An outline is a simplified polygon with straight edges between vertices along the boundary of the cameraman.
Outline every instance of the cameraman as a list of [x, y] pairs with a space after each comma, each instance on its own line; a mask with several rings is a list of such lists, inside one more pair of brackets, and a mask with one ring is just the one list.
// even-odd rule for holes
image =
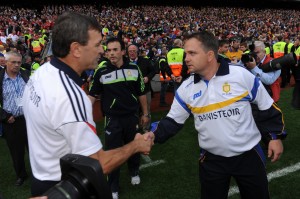
[[253, 74], [259, 78], [272, 98], [273, 98], [274, 102], [278, 102], [280, 95], [280, 89], [279, 78], [281, 71], [282, 70], [276, 70], [271, 72], [267, 72], [267, 73], [263, 72], [260, 66], [267, 63], [271, 61], [272, 58], [268, 57], [266, 54], [265, 48], [265, 44], [261, 41], [255, 41], [254, 44], [254, 48], [253, 52], [249, 54], [249, 55], [253, 57], [253, 59], [246, 63], [244, 63], [247, 68]]

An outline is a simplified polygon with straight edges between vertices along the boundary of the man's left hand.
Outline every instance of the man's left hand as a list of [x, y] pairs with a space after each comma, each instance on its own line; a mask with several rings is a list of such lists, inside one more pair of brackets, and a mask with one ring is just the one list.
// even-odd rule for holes
[[275, 140], [271, 140], [269, 143], [268, 148], [268, 158], [271, 158], [271, 162], [274, 162], [278, 160], [283, 152], [283, 145], [281, 140], [279, 139]]

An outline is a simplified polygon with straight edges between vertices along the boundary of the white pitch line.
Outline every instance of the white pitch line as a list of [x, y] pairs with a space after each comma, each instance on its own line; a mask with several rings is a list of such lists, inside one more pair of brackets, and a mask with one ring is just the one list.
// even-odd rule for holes
[[[267, 177], [269, 182], [273, 179], [281, 177], [297, 171], [300, 170], [300, 162], [299, 162], [295, 164], [287, 167], [280, 170], [279, 170], [269, 173]], [[239, 190], [237, 186], [234, 186], [230, 188], [228, 195], [229, 197], [235, 194], [239, 193]]]
[[151, 158], [147, 155], [141, 155], [142, 159], [147, 163], [151, 163], [152, 162]]
[[156, 161], [151, 161], [150, 163], [144, 164], [139, 167], [140, 170], [150, 167], [160, 165], [158, 164], [162, 164], [166, 162], [163, 160], [158, 160]]

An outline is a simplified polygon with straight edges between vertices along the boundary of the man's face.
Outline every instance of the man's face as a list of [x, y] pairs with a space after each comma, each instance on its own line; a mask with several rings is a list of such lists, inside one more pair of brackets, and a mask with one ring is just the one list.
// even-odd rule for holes
[[82, 53], [81, 57], [81, 61], [83, 66], [88, 67], [88, 69], [93, 69], [97, 68], [99, 59], [104, 52], [101, 43], [102, 38], [101, 33], [95, 30], [88, 30], [89, 38], [87, 45], [83, 46], [82, 45], [82, 49], [81, 53]]
[[229, 44], [225, 44], [219, 47], [219, 53], [222, 54], [223, 54], [227, 52], [229, 48]]
[[135, 60], [137, 58], [138, 54], [138, 50], [136, 46], [132, 45], [128, 47], [128, 55], [131, 60]]
[[265, 50], [260, 49], [262, 48], [256, 47], [255, 46], [254, 53], [256, 53], [257, 57], [256, 63], [257, 62], [258, 63], [264, 58], [265, 54]]
[[245, 52], [246, 51], [246, 47], [241, 45], [240, 48], [241, 51]]
[[191, 38], [191, 39], [185, 41], [184, 48], [186, 55], [185, 60], [189, 70], [192, 73], [196, 73], [202, 75], [203, 75], [203, 72], [208, 69], [208, 53], [211, 51], [205, 52], [202, 47], [202, 43], [196, 39], [195, 38]]
[[19, 73], [21, 64], [22, 58], [18, 56], [14, 56], [14, 55], [10, 57], [6, 62], [6, 68], [7, 72], [15, 74]]
[[240, 41], [235, 40], [235, 41], [232, 42], [232, 47], [235, 49], [239, 49], [240, 45]]
[[5, 66], [6, 62], [5, 64], [5, 57], [0, 57], [0, 66]]
[[123, 63], [123, 56], [125, 53], [125, 51], [123, 50], [121, 50], [121, 46], [119, 42], [115, 41], [117, 42], [112, 42], [108, 43], [107, 48], [107, 52], [108, 58], [111, 62], [113, 65], [117, 66], [121, 66]]

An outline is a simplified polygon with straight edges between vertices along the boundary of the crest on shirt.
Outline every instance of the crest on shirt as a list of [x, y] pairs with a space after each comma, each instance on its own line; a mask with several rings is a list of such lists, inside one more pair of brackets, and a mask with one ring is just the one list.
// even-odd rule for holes
[[128, 70], [127, 73], [128, 76], [132, 76], [132, 74], [130, 70]]
[[228, 85], [228, 82], [225, 82], [223, 85], [223, 90], [226, 94], [230, 92], [231, 87], [229, 83]]

